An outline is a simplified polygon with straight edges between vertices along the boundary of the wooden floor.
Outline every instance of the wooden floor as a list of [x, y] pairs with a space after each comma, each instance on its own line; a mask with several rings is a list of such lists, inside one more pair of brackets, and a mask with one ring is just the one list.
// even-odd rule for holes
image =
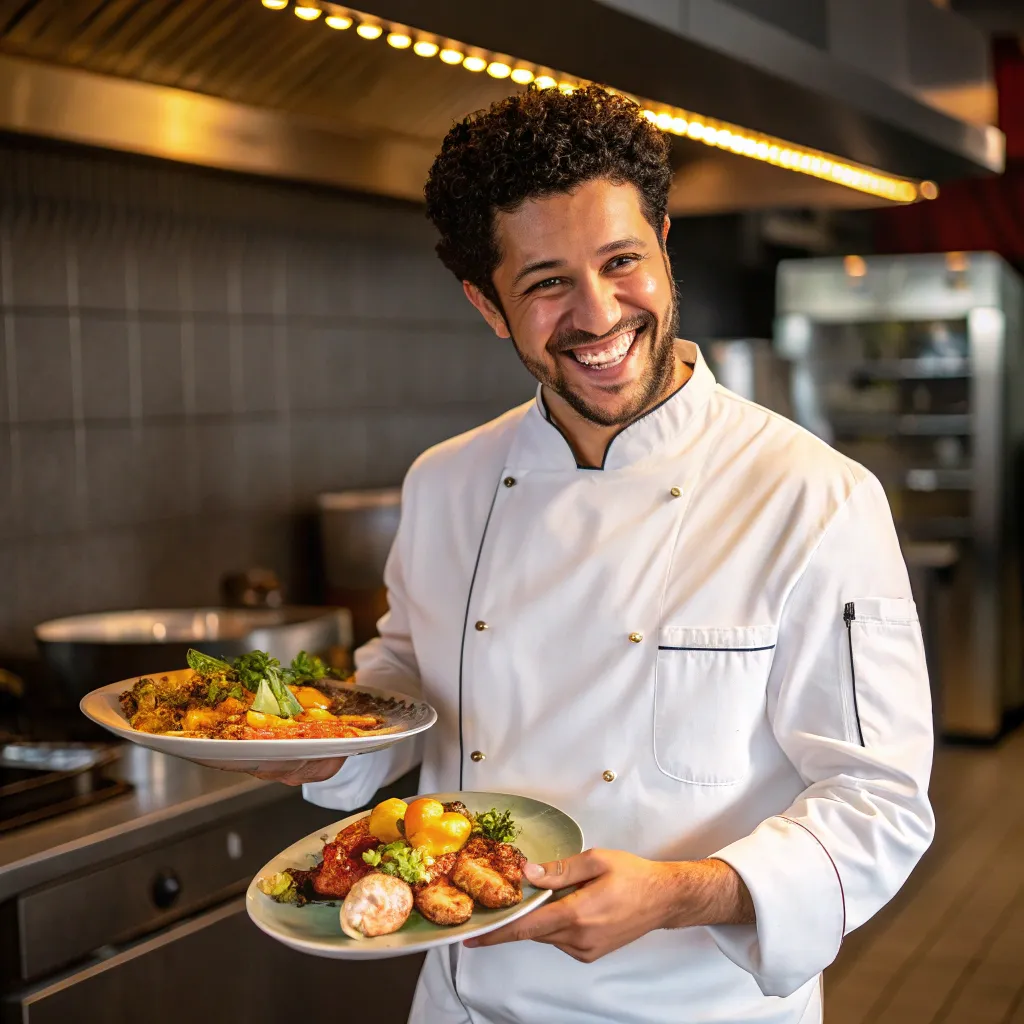
[[995, 748], [945, 747], [937, 753], [931, 791], [938, 823], [934, 843], [899, 895], [881, 913], [847, 938], [838, 960], [825, 974], [825, 1024], [1024, 1024], [1024, 729], [1019, 729]]

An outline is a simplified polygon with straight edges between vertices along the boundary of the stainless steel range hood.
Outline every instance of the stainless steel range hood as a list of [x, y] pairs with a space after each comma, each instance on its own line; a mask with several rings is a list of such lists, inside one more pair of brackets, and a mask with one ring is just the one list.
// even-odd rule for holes
[[[32, 134], [226, 169], [331, 185], [418, 201], [431, 159], [450, 122], [506, 94], [516, 86], [340, 31], [263, 8], [256, 0], [188, 0], [157, 4], [143, 0], [82, 0], [72, 6], [57, 0], [0, 0], [0, 131]], [[364, 0], [359, 9], [373, 18], [561, 72], [586, 80], [600, 81], [655, 102], [676, 105], [902, 176], [939, 179], [1000, 171], [1003, 137], [993, 128], [969, 123], [854, 65], [751, 14], [759, 0], [517, 0], [515, 5], [444, 0]], [[859, 192], [682, 138], [673, 140], [676, 179], [670, 211], [681, 214], [759, 207], [878, 205], [881, 201]], [[985, 69], [973, 66], [960, 78], [984, 79]], [[927, 0], [888, 0], [892, 4], [927, 4]]]

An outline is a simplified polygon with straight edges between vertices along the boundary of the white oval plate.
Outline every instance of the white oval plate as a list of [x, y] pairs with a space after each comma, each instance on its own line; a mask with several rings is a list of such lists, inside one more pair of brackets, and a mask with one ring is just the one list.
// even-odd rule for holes
[[[80, 710], [94, 722], [120, 738], [154, 750], [211, 767], [239, 771], [253, 771], [270, 762], [317, 760], [356, 755], [386, 748], [429, 729], [436, 722], [437, 712], [427, 703], [384, 690], [331, 681], [337, 689], [350, 689], [401, 702], [402, 706], [395, 714], [392, 724], [398, 730], [377, 736], [325, 739], [288, 739], [252, 740], [209, 739], [140, 732], [132, 728], [125, 717], [119, 703], [119, 697], [142, 677], [136, 677], [99, 688], [86, 695], [80, 703]], [[192, 670], [183, 669], [165, 673], [153, 673], [149, 675], [188, 677]]]
[[[332, 840], [340, 830], [371, 813], [365, 810], [304, 837], [269, 861], [251, 882], [246, 893], [246, 907], [251, 919], [265, 933], [295, 950], [317, 956], [339, 959], [378, 959], [418, 953], [436, 946], [445, 946], [490, 932], [527, 914], [553, 895], [552, 890], [538, 890], [523, 882], [524, 899], [514, 907], [492, 910], [476, 907], [470, 920], [463, 925], [448, 927], [431, 924], [414, 911], [404, 926], [393, 934], [358, 940], [345, 936], [340, 927], [340, 899], [329, 904], [308, 904], [302, 907], [277, 903], [258, 889], [257, 879], [291, 868], [310, 868], [319, 858], [326, 837]], [[527, 797], [493, 793], [459, 792], [428, 795], [442, 802], [461, 800], [473, 813], [509, 809], [515, 822], [523, 829], [515, 844], [531, 862], [548, 862], [582, 853], [584, 840], [581, 828], [568, 814], [549, 804]]]

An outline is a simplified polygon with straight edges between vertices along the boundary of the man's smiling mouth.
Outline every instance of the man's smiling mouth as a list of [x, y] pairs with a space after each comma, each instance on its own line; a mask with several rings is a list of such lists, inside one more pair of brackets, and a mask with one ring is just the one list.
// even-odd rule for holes
[[577, 362], [591, 370], [599, 371], [609, 369], [620, 364], [627, 356], [638, 335], [642, 332], [643, 328], [635, 328], [610, 339], [572, 349], [568, 352], [575, 358]]

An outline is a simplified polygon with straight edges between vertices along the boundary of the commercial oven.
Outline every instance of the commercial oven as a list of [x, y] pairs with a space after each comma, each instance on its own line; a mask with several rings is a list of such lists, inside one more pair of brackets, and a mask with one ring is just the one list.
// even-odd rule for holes
[[[184, 1019], [195, 1024], [276, 1024], [291, 1020], [372, 1019], [378, 1024], [405, 1024], [421, 960], [418, 956], [363, 962], [330, 960], [298, 954], [264, 935], [250, 921], [244, 907], [244, 891], [252, 877], [281, 847], [343, 815], [303, 802], [300, 792], [281, 786], [280, 798], [225, 816], [113, 859], [98, 861], [70, 875], [47, 880], [0, 903], [0, 962], [3, 972], [2, 1024], [180, 1024]], [[415, 779], [406, 779], [400, 785], [415, 787]]]

